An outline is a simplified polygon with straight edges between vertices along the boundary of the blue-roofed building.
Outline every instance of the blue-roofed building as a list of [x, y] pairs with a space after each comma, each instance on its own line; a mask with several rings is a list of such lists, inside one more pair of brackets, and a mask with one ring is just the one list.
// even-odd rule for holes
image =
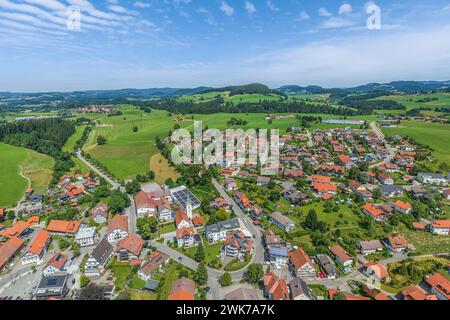
[[269, 262], [274, 265], [283, 266], [288, 264], [289, 257], [288, 256], [288, 249], [285, 247], [272, 246], [268, 248], [267, 252], [266, 257]]

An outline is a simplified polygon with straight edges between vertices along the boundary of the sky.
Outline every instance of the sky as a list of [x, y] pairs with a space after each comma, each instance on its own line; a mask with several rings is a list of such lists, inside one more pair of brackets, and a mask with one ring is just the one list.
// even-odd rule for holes
[[[450, 0], [364, 0], [91, 0], [0, 0], [0, 91], [32, 92], [132, 88], [211, 86], [215, 87], [260, 82], [274, 88], [289, 84], [302, 85], [320, 85], [326, 87], [347, 87], [372, 82], [387, 82], [397, 80], [450, 80]], [[380, 16], [379, 25], [374, 24], [374, 15]]]

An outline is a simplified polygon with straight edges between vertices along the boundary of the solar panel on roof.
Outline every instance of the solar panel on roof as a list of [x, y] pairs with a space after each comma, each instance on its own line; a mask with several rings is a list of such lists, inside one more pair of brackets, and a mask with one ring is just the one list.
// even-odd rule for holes
[[180, 189], [175, 189], [175, 191], [172, 191], [172, 195], [179, 204], [185, 209], [186, 209], [188, 201], [189, 199], [191, 202], [192, 208], [195, 209], [200, 206], [200, 201], [193, 195], [191, 191], [190, 191], [186, 188], [182, 188]]
[[47, 286], [55, 286], [57, 283], [57, 279], [51, 278], [47, 280]]

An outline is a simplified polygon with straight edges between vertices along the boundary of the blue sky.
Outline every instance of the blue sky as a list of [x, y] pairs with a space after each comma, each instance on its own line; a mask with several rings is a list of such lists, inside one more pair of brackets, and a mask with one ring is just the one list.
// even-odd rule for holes
[[[0, 91], [66, 91], [70, 90], [163, 87], [220, 86], [259, 82], [275, 87], [285, 84], [335, 86], [342, 87], [371, 82], [385, 82], [395, 80], [450, 80], [450, 0], [379, 0], [372, 2], [381, 8], [381, 30], [368, 30], [366, 8], [371, 4], [367, 1], [349, 0], [139, 0], [0, 0]], [[67, 29], [68, 6], [79, 8], [81, 13], [81, 30]]]

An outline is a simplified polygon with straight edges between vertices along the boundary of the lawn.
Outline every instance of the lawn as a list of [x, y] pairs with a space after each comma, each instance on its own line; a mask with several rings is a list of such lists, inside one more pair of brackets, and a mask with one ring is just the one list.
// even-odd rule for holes
[[382, 128], [383, 132], [390, 136], [398, 134], [411, 137], [420, 143], [427, 145], [434, 149], [433, 156], [437, 158], [439, 162], [450, 164], [450, 129], [449, 125], [424, 122], [410, 121], [402, 121], [398, 128]]
[[76, 126], [76, 131], [66, 142], [62, 148], [63, 151], [65, 152], [69, 152], [73, 151], [74, 148], [76, 143], [81, 137], [83, 133], [86, 126], [84, 125], [82, 126]]
[[[435, 93], [433, 94], [428, 94], [422, 95], [424, 94], [412, 95], [392, 95], [379, 97], [374, 100], [391, 100], [396, 101], [404, 105], [409, 110], [411, 109], [424, 107], [433, 109], [440, 107], [450, 107], [450, 94], [446, 93]], [[419, 102], [417, 101], [425, 98], [437, 98], [438, 100], [427, 102]]]
[[131, 273], [131, 266], [126, 262], [121, 262], [115, 261], [112, 266], [112, 271], [115, 277], [115, 281], [116, 291], [120, 291], [125, 289], [125, 285], [128, 277]]
[[0, 207], [15, 205], [18, 200], [22, 197], [23, 193], [28, 186], [27, 180], [20, 176], [20, 171], [31, 180], [31, 186], [38, 192], [42, 193], [47, 191], [48, 184], [52, 176], [52, 169], [54, 164], [54, 160], [47, 156], [28, 149], [8, 145], [0, 143], [0, 175], [2, 178], [0, 181]]
[[245, 259], [241, 261], [237, 260], [233, 260], [226, 265], [224, 269], [225, 271], [230, 272], [240, 270], [247, 266], [251, 260], [251, 256], [250, 256]]
[[[218, 256], [220, 255], [220, 251], [223, 246], [223, 243], [221, 242], [210, 244], [202, 234], [202, 236], [203, 246], [205, 254], [205, 262], [207, 265]], [[197, 250], [197, 247], [191, 247], [193, 248], [182, 249], [178, 250], [180, 251], [189, 257], [193, 259]]]
[[159, 300], [167, 300], [170, 293], [171, 287], [173, 282], [178, 279], [180, 278], [180, 273], [183, 272], [188, 272], [189, 278], [193, 272], [189, 269], [188, 269], [180, 264], [172, 261], [170, 264], [168, 269], [161, 280], [163, 282], [161, 286], [158, 290], [159, 295]]
[[444, 236], [434, 235], [428, 232], [418, 231], [412, 231], [402, 224], [400, 224], [394, 229], [398, 234], [404, 236], [410, 243], [414, 245], [418, 252], [418, 254], [446, 253], [450, 252], [450, 237]]

